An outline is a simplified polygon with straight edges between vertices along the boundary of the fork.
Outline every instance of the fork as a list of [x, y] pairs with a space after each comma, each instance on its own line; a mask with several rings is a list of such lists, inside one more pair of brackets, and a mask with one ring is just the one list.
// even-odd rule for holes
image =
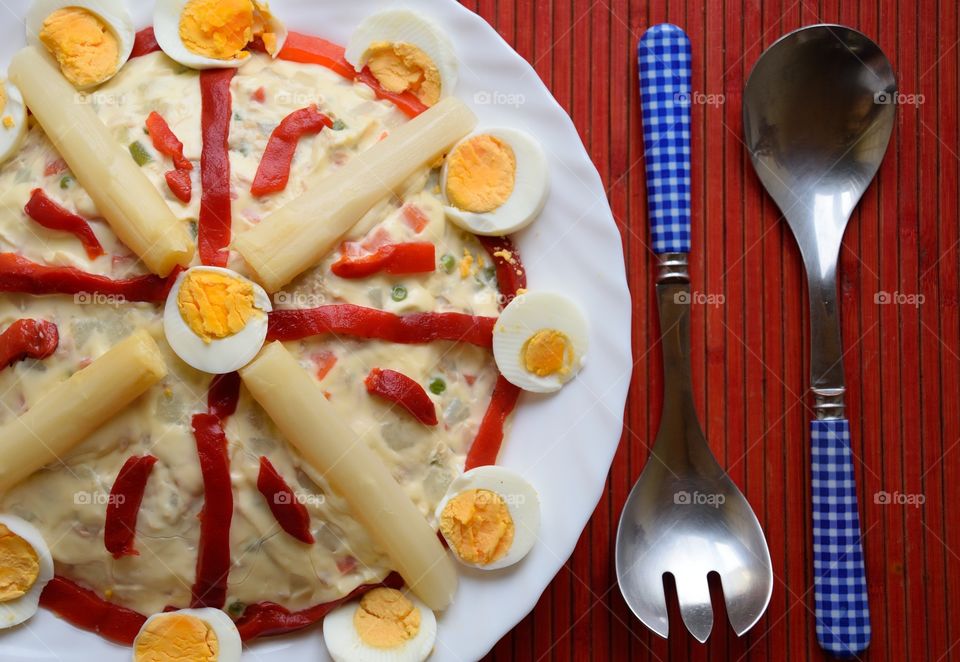
[[661, 324], [664, 371], [664, 400], [660, 426], [648, 463], [630, 494], [620, 520], [616, 544], [616, 571], [621, 591], [634, 614], [653, 631], [666, 638], [669, 631], [664, 582], [667, 573], [674, 577], [681, 617], [689, 632], [702, 643], [710, 635], [714, 620], [707, 575], [718, 573], [729, 619], [738, 636], [757, 623], [769, 603], [773, 582], [770, 555], [761, 527], [748, 502], [711, 453], [697, 419], [691, 385], [689, 321], [691, 298], [688, 258], [690, 247], [690, 41], [679, 27], [663, 23], [647, 30], [638, 43], [638, 53], [649, 215], [654, 250], [659, 259], [656, 292]]

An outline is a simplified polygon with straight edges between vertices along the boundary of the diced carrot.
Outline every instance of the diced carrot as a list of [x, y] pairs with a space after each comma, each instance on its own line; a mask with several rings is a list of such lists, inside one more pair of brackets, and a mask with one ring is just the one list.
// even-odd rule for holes
[[313, 354], [311, 358], [316, 367], [315, 373], [318, 380], [323, 380], [337, 362], [337, 356], [328, 350], [321, 350]]
[[405, 222], [415, 233], [419, 233], [423, 231], [429, 223], [429, 219], [420, 208], [411, 204], [403, 206], [403, 218]]
[[44, 173], [45, 176], [52, 176], [63, 172], [67, 170], [67, 164], [62, 159], [59, 158], [46, 162]]
[[266, 95], [265, 88], [261, 86], [256, 90], [252, 93], [252, 99], [260, 103], [264, 103], [266, 99]]

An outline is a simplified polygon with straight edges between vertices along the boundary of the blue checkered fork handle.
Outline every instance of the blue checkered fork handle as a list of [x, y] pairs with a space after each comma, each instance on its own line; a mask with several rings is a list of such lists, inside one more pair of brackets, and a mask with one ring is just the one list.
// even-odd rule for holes
[[811, 430], [814, 563], [816, 634], [821, 647], [837, 656], [854, 656], [865, 650], [869, 644], [871, 632], [867, 591], [853, 463], [851, 454], [849, 425], [847, 420], [814, 420]]
[[654, 250], [657, 254], [673, 252], [687, 253], [690, 249], [690, 145], [691, 51], [689, 39], [682, 29], [672, 24], [659, 24], [648, 29], [638, 42], [638, 57], [647, 187], [648, 211]]

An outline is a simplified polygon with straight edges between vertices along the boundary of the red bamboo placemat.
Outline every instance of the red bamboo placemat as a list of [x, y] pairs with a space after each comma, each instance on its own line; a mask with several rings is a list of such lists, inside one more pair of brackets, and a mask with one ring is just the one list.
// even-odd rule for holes
[[[574, 121], [604, 181], [623, 238], [634, 305], [636, 363], [623, 438], [603, 497], [574, 554], [528, 617], [496, 646], [491, 659], [820, 660], [813, 624], [807, 429], [811, 402], [806, 395], [809, 354], [803, 272], [793, 237], [756, 179], [742, 144], [741, 97], [745, 79], [760, 53], [783, 33], [810, 23], [835, 22], [858, 28], [879, 43], [893, 62], [903, 97], [886, 160], [850, 222], [841, 256], [842, 327], [851, 422], [870, 591], [874, 641], [863, 660], [960, 660], [960, 381], [958, 157], [958, 9], [956, 0], [794, 1], [464, 0], [465, 5], [484, 16], [532, 64]], [[694, 288], [705, 296], [693, 310], [693, 367], [697, 405], [711, 447], [749, 498], [766, 530], [775, 572], [775, 590], [767, 614], [745, 638], [737, 639], [720, 612], [709, 644], [700, 645], [682, 631], [667, 642], [651, 634], [631, 616], [616, 587], [612, 555], [617, 519], [629, 490], [645, 462], [659, 419], [661, 375], [645, 207], [635, 45], [645, 27], [666, 20], [684, 27], [693, 43], [693, 250], [691, 261]]]

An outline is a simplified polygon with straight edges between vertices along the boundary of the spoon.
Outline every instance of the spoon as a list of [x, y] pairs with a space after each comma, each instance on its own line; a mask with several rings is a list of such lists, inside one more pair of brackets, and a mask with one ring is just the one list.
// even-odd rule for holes
[[811, 374], [815, 418], [811, 426], [814, 569], [816, 632], [821, 647], [835, 655], [856, 655], [869, 646], [870, 622], [849, 426], [844, 411], [844, 379], [837, 302], [837, 263], [842, 237], [852, 211], [876, 173], [885, 152], [893, 126], [896, 82], [890, 63], [880, 48], [863, 34], [839, 25], [813, 25], [785, 35], [762, 54], [749, 77], [742, 102], [746, 143], [759, 178], [780, 209], [797, 240], [806, 269], [810, 302], [811, 344]]
[[759, 522], [741, 492], [715, 460], [706, 442], [696, 414], [691, 385], [689, 320], [691, 299], [687, 257], [690, 249], [690, 42], [679, 26], [660, 24], [647, 29], [638, 44], [648, 203], [654, 250], [660, 258], [656, 289], [661, 323], [664, 370], [664, 400], [660, 427], [648, 462], [628, 498], [618, 526], [615, 557], [618, 582], [628, 606], [646, 626], [665, 638], [669, 630], [664, 583], [664, 575], [671, 574], [675, 581], [681, 618], [695, 639], [705, 642], [714, 624], [707, 574], [716, 572], [720, 578], [730, 624], [740, 636], [756, 623], [769, 603], [773, 585], [770, 555]]

